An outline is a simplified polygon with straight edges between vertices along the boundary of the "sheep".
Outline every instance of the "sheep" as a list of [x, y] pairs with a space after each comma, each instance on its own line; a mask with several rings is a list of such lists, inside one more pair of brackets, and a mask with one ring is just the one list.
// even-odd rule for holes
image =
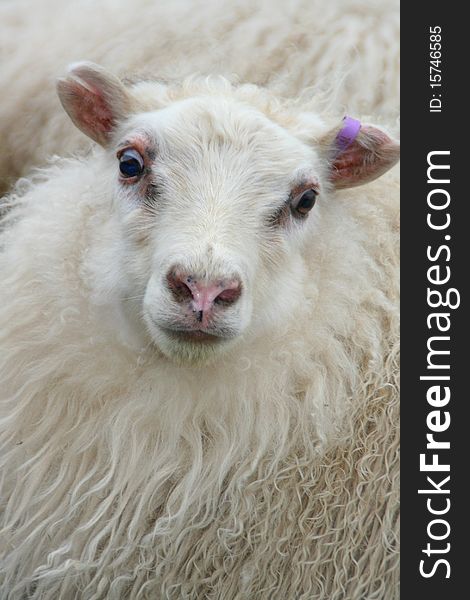
[[0, 135], [2, 142], [0, 161], [0, 193], [5, 192], [18, 177], [27, 174], [32, 166], [43, 166], [51, 154], [65, 155], [86, 148], [85, 139], [76, 132], [63, 114], [52, 91], [54, 77], [78, 56], [100, 63], [123, 76], [131, 74], [137, 78], [155, 77], [176, 81], [196, 73], [207, 75], [221, 74], [228, 78], [270, 87], [283, 97], [295, 98], [302, 94], [311, 94], [310, 87], [336, 90], [335, 107], [342, 105], [345, 111], [394, 118], [397, 114], [399, 86], [399, 0], [338, 0], [326, 3], [322, 0], [292, 0], [288, 1], [248, 0], [231, 1], [185, 0], [162, 2], [112, 0], [64, 2], [60, 0], [11, 0], [0, 3], [0, 20], [2, 24], [2, 43], [0, 47], [0, 86], [4, 91], [0, 105]]
[[397, 599], [397, 398], [398, 324], [397, 175], [398, 144], [381, 128], [357, 120], [317, 114], [295, 100], [282, 100], [256, 85], [236, 85], [222, 78], [190, 78], [172, 86], [151, 80], [128, 85], [102, 67], [86, 62], [73, 64], [57, 86], [61, 102], [73, 123], [95, 143], [89, 155], [61, 159], [20, 182], [8, 197], [1, 235], [0, 350], [1, 410], [0, 414], [1, 530], [0, 597], [9, 599], [110, 598]]

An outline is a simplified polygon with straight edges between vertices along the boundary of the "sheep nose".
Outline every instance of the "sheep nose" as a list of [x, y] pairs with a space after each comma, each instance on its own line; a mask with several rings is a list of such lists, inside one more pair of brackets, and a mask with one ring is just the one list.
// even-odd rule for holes
[[227, 307], [235, 303], [241, 294], [241, 280], [237, 277], [224, 278], [222, 277], [209, 281], [178, 269], [171, 269], [167, 275], [167, 284], [175, 300], [181, 303], [190, 302], [193, 311], [196, 315], [198, 321], [203, 321], [203, 314], [210, 314], [216, 304], [222, 307]]

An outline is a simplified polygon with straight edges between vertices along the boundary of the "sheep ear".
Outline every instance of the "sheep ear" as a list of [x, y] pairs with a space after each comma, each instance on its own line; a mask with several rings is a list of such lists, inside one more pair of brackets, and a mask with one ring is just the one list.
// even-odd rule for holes
[[399, 143], [391, 138], [383, 131], [377, 127], [366, 124], [362, 124], [354, 119], [346, 117], [341, 126], [328, 133], [324, 139], [322, 145], [327, 147], [330, 163], [330, 180], [337, 189], [348, 188], [365, 184], [379, 177], [389, 170], [399, 160], [400, 148]]
[[75, 125], [89, 137], [103, 146], [107, 145], [118, 122], [127, 116], [131, 111], [131, 97], [122, 83], [118, 78], [96, 64], [88, 62], [80, 62], [70, 65], [66, 77], [59, 79], [57, 83], [57, 90], [59, 98], [65, 110]]

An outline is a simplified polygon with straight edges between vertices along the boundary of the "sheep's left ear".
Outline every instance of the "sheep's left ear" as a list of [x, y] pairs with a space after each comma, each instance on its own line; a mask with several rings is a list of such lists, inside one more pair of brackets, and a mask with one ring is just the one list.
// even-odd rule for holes
[[100, 66], [90, 62], [80, 62], [70, 65], [66, 76], [58, 80], [57, 87], [59, 98], [65, 110], [75, 125], [89, 137], [103, 146], [107, 145], [117, 124], [132, 112], [132, 100], [129, 93], [119, 78], [110, 73]]
[[337, 189], [349, 188], [367, 183], [379, 177], [396, 164], [399, 158], [400, 150], [399, 143], [377, 127], [366, 124], [362, 124], [354, 119], [347, 117], [341, 125], [328, 133], [320, 143], [326, 151], [330, 165], [330, 180]]

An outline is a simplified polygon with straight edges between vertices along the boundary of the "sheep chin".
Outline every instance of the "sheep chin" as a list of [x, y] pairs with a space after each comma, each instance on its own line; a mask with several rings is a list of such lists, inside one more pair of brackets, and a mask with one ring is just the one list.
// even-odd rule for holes
[[237, 338], [225, 339], [218, 339], [213, 343], [179, 339], [168, 335], [161, 330], [156, 331], [153, 327], [152, 336], [153, 342], [166, 358], [175, 363], [182, 366], [193, 366], [197, 367], [211, 365], [215, 363], [222, 357], [236, 344]]

